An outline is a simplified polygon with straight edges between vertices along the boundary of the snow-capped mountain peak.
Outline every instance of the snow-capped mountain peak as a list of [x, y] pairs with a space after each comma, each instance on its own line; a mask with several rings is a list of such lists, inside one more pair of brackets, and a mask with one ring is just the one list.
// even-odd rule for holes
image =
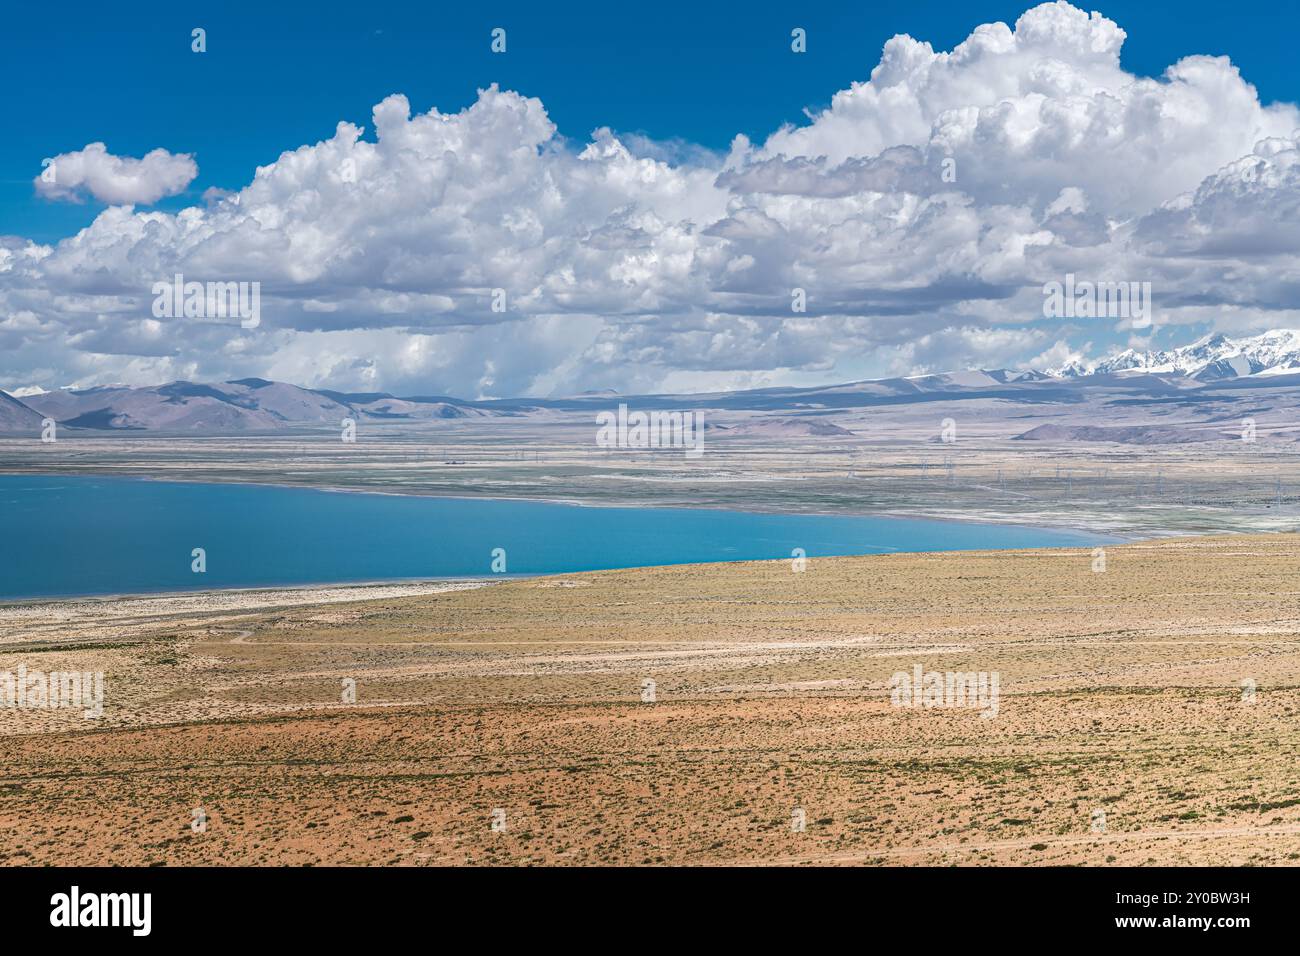
[[1235, 339], [1219, 332], [1207, 335], [1188, 345], [1169, 350], [1139, 351], [1131, 348], [1092, 362], [1074, 361], [1047, 373], [1055, 377], [1072, 378], [1095, 375], [1153, 374], [1178, 375], [1205, 381], [1247, 376], [1300, 372], [1300, 331], [1279, 328], [1251, 337]]

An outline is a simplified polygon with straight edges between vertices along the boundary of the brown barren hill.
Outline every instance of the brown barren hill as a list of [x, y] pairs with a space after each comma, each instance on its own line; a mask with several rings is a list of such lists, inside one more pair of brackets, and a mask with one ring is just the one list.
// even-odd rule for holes
[[[64, 710], [0, 710], [6, 761], [0, 784], [0, 855], [10, 864], [1007, 864], [1290, 863], [1300, 858], [1300, 535], [1189, 538], [1106, 548], [1104, 558], [1076, 549], [810, 559], [802, 572], [787, 561], [628, 570], [511, 581], [451, 591], [356, 590], [326, 603], [325, 591], [303, 603], [269, 591], [182, 601], [64, 603], [0, 607], [0, 670], [103, 670], [107, 681], [104, 715], [95, 721]], [[891, 700], [891, 679], [921, 674], [997, 677], [996, 712], [944, 697], [933, 707]]]

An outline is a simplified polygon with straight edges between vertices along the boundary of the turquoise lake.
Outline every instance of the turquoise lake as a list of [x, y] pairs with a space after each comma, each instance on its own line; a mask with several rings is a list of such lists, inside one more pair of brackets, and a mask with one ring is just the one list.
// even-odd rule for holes
[[[1117, 540], [1103, 535], [1015, 526], [878, 517], [795, 515], [692, 509], [586, 507], [537, 501], [401, 496], [253, 485], [158, 482], [131, 478], [0, 475], [0, 599], [432, 578], [493, 576], [493, 549], [504, 549], [508, 575], [531, 575], [655, 565], [784, 558], [801, 548], [809, 558], [891, 552], [1046, 547], [1091, 547]], [[205, 550], [206, 573], [191, 571], [194, 548]]]

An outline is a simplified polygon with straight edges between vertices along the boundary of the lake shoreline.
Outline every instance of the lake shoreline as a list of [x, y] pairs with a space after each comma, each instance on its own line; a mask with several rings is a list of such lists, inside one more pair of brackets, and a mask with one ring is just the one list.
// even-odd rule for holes
[[[0, 600], [0, 630], [10, 623], [5, 616], [38, 615], [43, 612], [81, 610], [88, 612], [116, 606], [133, 605], [129, 613], [148, 617], [195, 613], [240, 613], [279, 608], [316, 606], [336, 603], [416, 597], [485, 587], [503, 580], [517, 580], [532, 576], [520, 575], [498, 577], [348, 582], [156, 591], [139, 591], [105, 594], [74, 594]], [[167, 607], [154, 611], [147, 607], [152, 602], [166, 603]]]

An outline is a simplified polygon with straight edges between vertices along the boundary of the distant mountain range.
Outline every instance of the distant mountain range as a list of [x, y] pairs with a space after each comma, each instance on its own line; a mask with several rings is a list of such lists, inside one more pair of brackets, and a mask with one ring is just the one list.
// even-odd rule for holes
[[107, 386], [84, 389], [65, 389], [24, 396], [21, 400], [5, 395], [0, 407], [0, 431], [29, 431], [47, 417], [68, 428], [108, 431], [197, 431], [230, 432], [275, 430], [293, 426], [328, 423], [337, 426], [343, 418], [374, 420], [392, 419], [413, 421], [469, 418], [518, 413], [486, 411], [452, 399], [434, 398], [401, 399], [382, 393], [348, 394], [250, 378], [215, 384], [204, 384], [179, 381], [152, 387]]
[[1069, 364], [1049, 372], [1052, 376], [1073, 378], [1097, 375], [1140, 373], [1182, 376], [1205, 382], [1255, 375], [1300, 373], [1300, 332], [1289, 330], [1275, 330], [1253, 337], [1233, 339], [1221, 333], [1207, 336], [1187, 346], [1165, 351], [1139, 351], [1130, 349], [1094, 362]]
[[710, 426], [752, 437], [847, 436], [877, 429], [875, 422], [864, 424], [872, 409], [911, 406], [919, 418], [930, 418], [933, 403], [961, 402], [966, 410], [986, 406], [981, 415], [1001, 417], [1017, 432], [1006, 436], [1031, 440], [1154, 443], [1219, 440], [1226, 424], [1242, 414], [1267, 415], [1276, 423], [1300, 422], [1300, 332], [1279, 330], [1236, 340], [1220, 334], [1169, 351], [1127, 351], [1090, 363], [1073, 363], [1051, 371], [978, 370], [884, 379], [806, 388], [780, 387], [700, 394], [620, 396], [609, 389], [556, 398], [465, 400], [444, 396], [400, 397], [385, 393], [347, 393], [250, 378], [212, 384], [179, 381], [150, 387], [107, 386], [26, 394], [19, 399], [0, 391], [0, 434], [39, 435], [44, 418], [81, 432], [239, 433], [340, 424], [342, 419], [412, 423], [504, 419], [575, 421], [623, 402], [634, 408], [670, 410], [711, 409]]
[[39, 434], [43, 417], [27, 405], [0, 390], [0, 433], [18, 433]]

